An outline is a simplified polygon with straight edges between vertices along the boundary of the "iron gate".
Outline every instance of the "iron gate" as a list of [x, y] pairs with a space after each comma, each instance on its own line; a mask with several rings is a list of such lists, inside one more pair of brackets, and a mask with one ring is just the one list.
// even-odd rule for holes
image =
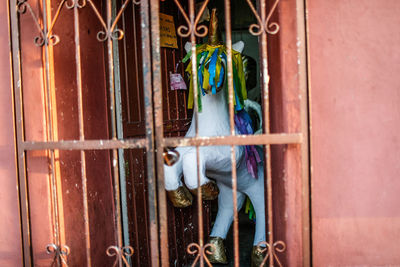
[[[168, 245], [168, 229], [167, 202], [164, 188], [163, 153], [165, 147], [195, 146], [198, 155], [200, 146], [231, 145], [233, 199], [234, 203], [234, 222], [233, 226], [235, 266], [239, 266], [239, 252], [235, 149], [235, 145], [264, 145], [266, 177], [267, 237], [265, 262], [271, 266], [282, 266], [278, 256], [285, 251], [286, 244], [274, 237], [273, 180], [271, 169], [271, 145], [286, 144], [301, 144], [304, 222], [308, 230], [308, 183], [307, 90], [306, 85], [299, 88], [301, 121], [301, 131], [297, 133], [270, 133], [270, 102], [267, 41], [267, 35], [279, 33], [279, 25], [271, 20], [279, 1], [258, 1], [256, 8], [251, 0], [246, 0], [258, 23], [248, 26], [250, 33], [259, 37], [260, 51], [263, 116], [263, 135], [237, 136], [234, 130], [232, 48], [230, 1], [224, 0], [231, 136], [199, 137], [197, 128], [194, 138], [166, 137], [164, 127], [159, 18], [160, 0], [141, 1], [127, 0], [116, 3], [112, 1], [72, 0], [61, 0], [56, 3], [49, 0], [11, 0], [9, 4], [12, 46], [16, 131], [18, 159], [21, 222], [23, 234], [23, 246], [25, 267], [41, 263], [73, 266], [77, 264], [90, 266], [111, 265], [128, 266], [137, 249], [129, 245], [123, 230], [123, 218], [124, 207], [121, 203], [121, 182], [120, 175], [124, 168], [120, 161], [124, 150], [141, 149], [145, 151], [147, 180], [148, 236], [151, 266], [166, 266], [170, 264]], [[120, 25], [125, 10], [132, 5], [140, 10], [141, 45], [143, 94], [145, 130], [143, 136], [135, 138], [123, 138], [119, 133], [119, 79], [118, 42], [126, 36]], [[196, 14], [194, 0], [189, 0], [187, 6], [177, 0], [173, 0], [185, 22], [177, 28], [178, 36], [190, 39], [192, 47], [194, 102], [197, 103], [197, 92], [196, 45], [198, 38], [206, 36], [207, 28], [197, 24], [209, 0], [205, 0], [200, 11]], [[198, 240], [187, 247], [187, 253], [195, 254], [194, 263], [205, 264], [206, 248], [203, 222], [202, 193], [200, 188], [197, 193]], [[39, 247], [40, 242], [33, 238], [41, 228], [47, 228], [49, 239], [46, 246]], [[36, 205], [44, 207], [49, 215], [44, 219], [33, 209]], [[44, 190], [47, 197], [43, 204], [36, 190]], [[304, 230], [305, 250], [309, 252], [308, 243], [309, 233]], [[108, 93], [94, 90], [90, 85], [107, 89]], [[72, 89], [62, 91], [59, 86], [69, 84]], [[103, 192], [104, 199], [92, 196], [98, 192]], [[47, 220], [47, 224], [39, 226], [40, 219]], [[102, 172], [95, 163], [96, 159], [103, 167]], [[300, 47], [304, 56], [304, 37]], [[301, 9], [298, 14], [300, 19], [305, 15]], [[194, 114], [197, 119], [198, 109], [196, 104]], [[63, 19], [65, 24], [61, 27], [56, 28]], [[45, 253], [52, 255], [51, 259], [44, 257]], [[92, 71], [92, 63], [99, 72]], [[94, 58], [101, 53], [105, 58]], [[299, 28], [299, 37], [304, 29]], [[77, 205], [83, 208], [76, 212]], [[306, 71], [302, 69], [302, 80]]]

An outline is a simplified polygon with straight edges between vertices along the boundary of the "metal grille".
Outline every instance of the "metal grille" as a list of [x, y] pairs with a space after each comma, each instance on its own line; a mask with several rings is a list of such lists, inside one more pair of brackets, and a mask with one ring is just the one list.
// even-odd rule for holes
[[[21, 216], [25, 266], [32, 266], [34, 262], [32, 243], [31, 214], [29, 183], [29, 159], [32, 151], [44, 151], [49, 163], [49, 179], [52, 240], [42, 250], [54, 256], [51, 263], [66, 267], [75, 254], [66, 241], [63, 225], [63, 207], [59, 165], [60, 154], [70, 150], [79, 152], [79, 169], [85, 245], [85, 264], [93, 267], [93, 241], [89, 217], [87, 163], [88, 155], [94, 151], [109, 151], [112, 186], [113, 206], [109, 215], [114, 223], [114, 243], [107, 244], [107, 249], [102, 252], [112, 258], [111, 266], [129, 266], [136, 249], [124, 242], [122, 219], [120, 172], [119, 158], [121, 150], [142, 149], [146, 151], [146, 161], [150, 254], [152, 266], [169, 266], [168, 235], [167, 201], [164, 187], [163, 152], [166, 147], [195, 146], [198, 160], [200, 146], [231, 146], [232, 180], [234, 207], [234, 219], [233, 226], [235, 266], [239, 266], [239, 231], [237, 207], [237, 178], [234, 146], [240, 145], [264, 145], [266, 187], [267, 241], [259, 245], [265, 246], [265, 256], [263, 265], [282, 266], [279, 256], [286, 251], [285, 242], [275, 239], [271, 163], [271, 145], [282, 144], [301, 144], [303, 184], [308, 180], [307, 143], [307, 94], [306, 87], [298, 89], [301, 99], [301, 133], [270, 133], [270, 102], [267, 43], [267, 36], [279, 33], [279, 25], [271, 19], [280, 1], [258, 1], [257, 9], [250, 0], [246, 0], [258, 23], [248, 26], [249, 32], [259, 38], [264, 129], [262, 135], [242, 136], [235, 134], [234, 125], [231, 12], [230, 0], [224, 0], [229, 98], [231, 136], [202, 137], [198, 136], [198, 108], [195, 104], [194, 114], [196, 121], [196, 137], [190, 138], [164, 136], [161, 53], [160, 49], [159, 0], [141, 1], [126, 0], [117, 5], [111, 1], [73, 0], [61, 0], [56, 4], [48, 0], [12, 0], [9, 7], [11, 26], [16, 128]], [[132, 4], [140, 8], [140, 26], [141, 30], [143, 95], [145, 126], [145, 137], [122, 139], [118, 134], [116, 91], [119, 82], [115, 76], [116, 58], [114, 54], [118, 49], [118, 42], [124, 38], [124, 31], [119, 28], [124, 11]], [[109, 138], [86, 138], [87, 128], [85, 120], [84, 85], [82, 75], [82, 30], [81, 15], [89, 10], [98, 18], [96, 27], [87, 26], [95, 32], [99, 25], [101, 29], [92, 37], [102, 44], [105, 54], [104, 78], [108, 93], [106, 103], [109, 121]], [[74, 51], [75, 76], [78, 131], [78, 138], [60, 139], [57, 132], [59, 114], [55, 105], [55, 73], [54, 49], [64, 41], [54, 30], [61, 17], [67, 13], [74, 23], [65, 27], [73, 36], [69, 49]], [[28, 16], [37, 31], [31, 45], [36, 47], [40, 53], [43, 70], [41, 81], [43, 98], [45, 132], [43, 140], [29, 140], [26, 136], [26, 118], [29, 114], [24, 113], [25, 97], [23, 73], [23, 55], [26, 44], [21, 26]], [[197, 89], [196, 46], [198, 38], [207, 36], [207, 28], [197, 24], [209, 0], [205, 0], [200, 11], [196, 14], [194, 0], [189, 0], [186, 11], [180, 0], [174, 0], [186, 23], [177, 28], [178, 35], [190, 39], [192, 46], [192, 63], [194, 102], [197, 103]], [[205, 255], [210, 244], [206, 244], [203, 223], [202, 193], [199, 187], [197, 194], [198, 241], [187, 246], [187, 253], [194, 255], [193, 267], [196, 263], [211, 266]], [[308, 209], [308, 203], [304, 200], [304, 210]], [[197, 171], [199, 177], [199, 164], [197, 160]], [[305, 186], [303, 194], [308, 194]]]

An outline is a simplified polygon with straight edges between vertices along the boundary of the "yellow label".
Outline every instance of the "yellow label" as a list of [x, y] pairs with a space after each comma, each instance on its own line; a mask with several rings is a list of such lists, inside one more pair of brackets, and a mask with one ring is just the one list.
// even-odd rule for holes
[[159, 15], [160, 21], [160, 46], [163, 47], [174, 48], [178, 48], [177, 41], [177, 37], [174, 22], [173, 16], [168, 15], [160, 13]]

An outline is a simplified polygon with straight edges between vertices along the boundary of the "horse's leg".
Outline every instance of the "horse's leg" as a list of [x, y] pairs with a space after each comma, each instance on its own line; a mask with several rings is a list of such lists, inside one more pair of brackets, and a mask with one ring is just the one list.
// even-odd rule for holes
[[[210, 235], [209, 242], [215, 246], [213, 254], [208, 256], [209, 260], [213, 263], [217, 263], [226, 264], [227, 260], [225, 249], [223, 241], [225, 239], [233, 220], [234, 214], [233, 197], [232, 192], [232, 188], [227, 186], [219, 181], [218, 185], [220, 192], [218, 199], [218, 211], [216, 219]], [[237, 205], [238, 211], [242, 207], [245, 199], [245, 195], [237, 190]]]
[[[224, 242], [225, 239], [233, 220], [234, 211], [233, 210], [233, 203], [232, 188], [227, 186], [219, 181], [218, 185], [220, 192], [218, 199], [218, 210], [217, 217], [211, 232], [210, 237], [208, 242], [214, 245], [215, 249], [212, 254], [207, 256], [211, 263], [227, 264], [228, 260], [226, 256], [226, 252]], [[246, 197], [242, 192], [237, 191], [237, 207], [239, 211], [243, 205], [244, 201]]]
[[219, 191], [217, 185], [211, 180], [206, 177], [205, 170], [206, 153], [204, 153], [204, 150], [200, 149], [200, 156], [198, 165], [196, 159], [196, 148], [189, 151], [191, 152], [186, 153], [183, 159], [183, 166], [184, 180], [186, 185], [193, 194], [197, 195], [197, 188], [199, 187], [198, 180], [197, 169], [197, 165], [199, 168], [199, 174], [200, 184], [202, 195], [203, 200], [213, 200], [217, 198]]
[[[232, 189], [224, 184], [222, 183], [217, 183], [220, 191], [220, 194], [218, 198], [218, 210], [216, 219], [213, 227], [210, 236], [216, 237], [220, 237], [223, 239], [225, 239], [233, 220], [234, 212]], [[237, 207], [239, 211], [243, 205], [245, 199], [245, 195], [237, 190]]]
[[181, 208], [189, 206], [192, 204], [192, 196], [185, 186], [182, 183], [181, 179], [183, 171], [183, 159], [187, 150], [178, 148], [177, 150], [180, 155], [177, 162], [174, 165], [170, 166], [164, 164], [164, 175], [165, 189], [167, 190], [167, 194], [170, 200], [175, 207]]
[[244, 191], [249, 197], [253, 205], [256, 215], [256, 229], [253, 244], [256, 245], [260, 242], [266, 241], [265, 220], [265, 212], [264, 189], [264, 180], [263, 173], [259, 171], [259, 175], [258, 176], [257, 181]]
[[[253, 248], [252, 252], [251, 261], [252, 262], [251, 266], [259, 266], [262, 262], [266, 255], [266, 253], [261, 251], [257, 246], [260, 242], [266, 241], [265, 211], [264, 188], [264, 179], [262, 168], [259, 164], [258, 168], [259, 168], [257, 181], [246, 189], [244, 191], [249, 197], [253, 205], [256, 215], [256, 229], [253, 244]], [[262, 244], [261, 247], [265, 247]]]

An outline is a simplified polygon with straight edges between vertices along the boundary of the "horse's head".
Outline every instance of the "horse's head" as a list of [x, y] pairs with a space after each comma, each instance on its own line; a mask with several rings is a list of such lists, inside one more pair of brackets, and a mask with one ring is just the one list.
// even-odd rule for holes
[[[197, 46], [198, 60], [198, 73], [200, 89], [203, 95], [211, 93], [214, 94], [219, 91], [224, 87], [227, 69], [226, 56], [226, 48], [222, 43], [221, 38], [221, 34], [219, 30], [217, 12], [215, 8], [212, 11], [208, 31], [208, 43]], [[240, 41], [232, 45], [233, 52], [236, 57], [241, 54], [244, 48], [244, 42]], [[190, 55], [192, 46], [188, 41], [185, 45], [186, 52]]]
[[[226, 49], [224, 45], [216, 45], [204, 44], [197, 47], [198, 51], [196, 52], [201, 55], [198, 58], [198, 75], [202, 93], [207, 94], [211, 93], [214, 94], [222, 89], [225, 83], [226, 74], [227, 70], [226, 53]], [[244, 41], [238, 41], [232, 45], [233, 53], [237, 54], [241, 54], [244, 48]], [[192, 45], [189, 41], [185, 45], [185, 49], [188, 54], [190, 54]], [[186, 70], [191, 72], [191, 66]]]

